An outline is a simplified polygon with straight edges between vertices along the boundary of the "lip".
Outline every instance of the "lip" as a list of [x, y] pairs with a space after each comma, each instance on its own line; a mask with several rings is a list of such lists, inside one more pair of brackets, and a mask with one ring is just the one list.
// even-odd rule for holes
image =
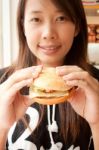
[[38, 45], [38, 46], [43, 53], [48, 54], [53, 54], [59, 51], [59, 50], [61, 46], [62, 45]]

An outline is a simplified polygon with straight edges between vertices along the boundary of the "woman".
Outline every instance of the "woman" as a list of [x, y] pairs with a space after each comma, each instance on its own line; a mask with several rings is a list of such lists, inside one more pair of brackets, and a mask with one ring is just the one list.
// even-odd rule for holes
[[[88, 64], [87, 53], [87, 46], [88, 42], [87, 37], [87, 27], [84, 10], [82, 4], [81, 0], [68, 0], [70, 1], [60, 0], [61, 1], [55, 0], [51, 1], [49, 0], [43, 1], [45, 0], [19, 0], [17, 19], [18, 30], [19, 40], [19, 55], [17, 61], [11, 67], [7, 68], [1, 70], [0, 101], [0, 149], [4, 149], [5, 145], [9, 149], [24, 149], [28, 150], [31, 149], [35, 150], [38, 149], [42, 150], [46, 149], [55, 150], [78, 149], [84, 150], [89, 148], [93, 149], [92, 142], [92, 138], [94, 143], [94, 149], [98, 150], [99, 146], [99, 135], [96, 135], [99, 131], [99, 71], [95, 68]], [[30, 100], [28, 96], [28, 89], [27, 87], [31, 84], [32, 80], [38, 77], [43, 67], [43, 66], [50, 67], [55, 67], [57, 74], [61, 76], [68, 85], [76, 86], [77, 88], [71, 99], [68, 99], [68, 102], [56, 105], [56, 111], [54, 106], [42, 106], [36, 103], [31, 106]], [[52, 116], [54, 113], [54, 119], [52, 118], [51, 130], [49, 128], [47, 119], [47, 114], [49, 111]], [[53, 122], [56, 123], [53, 126]]]

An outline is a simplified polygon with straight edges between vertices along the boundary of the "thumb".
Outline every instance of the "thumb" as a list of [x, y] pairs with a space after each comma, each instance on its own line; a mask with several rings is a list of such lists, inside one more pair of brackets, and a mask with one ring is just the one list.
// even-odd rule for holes
[[34, 99], [29, 97], [29, 95], [27, 96], [23, 96], [24, 98], [24, 103], [26, 107], [28, 107], [34, 103], [35, 103]]

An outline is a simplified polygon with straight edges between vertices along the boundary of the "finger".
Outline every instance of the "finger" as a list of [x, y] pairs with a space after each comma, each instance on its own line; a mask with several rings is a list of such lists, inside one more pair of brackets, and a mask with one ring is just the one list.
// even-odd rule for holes
[[9, 89], [12, 85], [13, 87], [13, 83], [14, 84], [21, 81], [22, 80], [24, 80], [37, 77], [41, 70], [42, 66], [32, 66], [34, 67], [29, 67], [24, 69], [18, 70], [15, 72], [2, 84], [2, 88], [5, 89]]
[[83, 70], [79, 67], [77, 66], [72, 66], [74, 65], [70, 66], [64, 66], [56, 67], [56, 73], [59, 75], [64, 75], [68, 74], [72, 72], [79, 72]]
[[27, 85], [32, 83], [33, 82], [32, 77], [31, 79], [23, 80], [15, 84], [7, 91], [6, 90], [4, 97], [3, 95], [3, 99], [7, 102], [7, 98], [8, 99], [8, 103], [11, 104], [13, 102], [14, 98], [13, 97], [17, 94], [18, 90], [19, 92], [21, 88], [22, 89], [25, 85], [26, 87]]
[[70, 86], [75, 86], [80, 88], [84, 90], [82, 91], [86, 91], [84, 92], [90, 95], [91, 92], [89, 91], [93, 91], [93, 88], [88, 84], [89, 83], [84, 81], [84, 80], [68, 80], [70, 81], [66, 81], [66, 84]]
[[34, 102], [35, 104], [35, 102], [33, 98], [29, 98], [29, 96], [27, 96], [27, 100], [25, 102], [26, 105], [29, 106], [33, 104]]
[[35, 103], [35, 100], [34, 99], [29, 97], [29, 95], [23, 95], [24, 103], [25, 106], [28, 107], [34, 103]]
[[26, 69], [17, 70], [10, 78], [10, 79], [12, 82], [12, 84], [16, 82], [30, 78], [34, 77], [34, 74], [36, 77], [37, 73], [39, 73], [41, 69], [41, 66], [32, 66], [34, 67], [24, 68]]
[[67, 75], [63, 76], [63, 78], [65, 81], [72, 80], [82, 80], [86, 82], [92, 87], [96, 90], [97, 90], [98, 85], [98, 81], [91, 76], [88, 72], [84, 71], [80, 72], [74, 72]]
[[[95, 90], [86, 82], [82, 80], [74, 80], [72, 81], [67, 81], [68, 86], [69, 85], [73, 85], [71, 86], [75, 85], [79, 87], [78, 90], [82, 90], [85, 94], [79, 97], [79, 99], [77, 100], [81, 101], [81, 98], [82, 100], [82, 102], [85, 98], [86, 99], [86, 102], [90, 110], [91, 111], [93, 110], [91, 109], [90, 108], [95, 108], [95, 110], [97, 110], [96, 107], [99, 106], [98, 103], [99, 105], [99, 95], [97, 91], [93, 91]], [[85, 95], [85, 97], [83, 100], [82, 97], [84, 96]], [[73, 101], [72, 99], [71, 103]], [[77, 89], [75, 90], [77, 91]], [[77, 92], [74, 93], [75, 94]], [[76, 95], [72, 95], [74, 96]]]

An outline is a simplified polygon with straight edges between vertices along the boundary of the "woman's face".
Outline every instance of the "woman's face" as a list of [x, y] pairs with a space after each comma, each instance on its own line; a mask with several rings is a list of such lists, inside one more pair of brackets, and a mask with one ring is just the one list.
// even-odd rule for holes
[[46, 66], [58, 66], [63, 64], [64, 58], [70, 49], [72, 45], [74, 37], [76, 36], [75, 26], [63, 12], [59, 9], [49, 0], [27, 0], [25, 8], [24, 27], [25, 36], [26, 36], [27, 43], [32, 53], [36, 56], [37, 60], [37, 64], [42, 64]]

